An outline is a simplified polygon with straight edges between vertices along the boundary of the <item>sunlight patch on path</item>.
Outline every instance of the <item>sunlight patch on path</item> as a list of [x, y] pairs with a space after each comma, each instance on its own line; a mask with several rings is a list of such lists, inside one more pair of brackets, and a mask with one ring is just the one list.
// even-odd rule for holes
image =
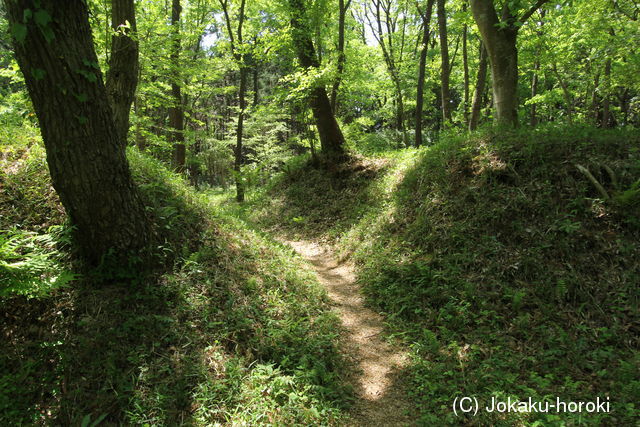
[[313, 265], [320, 281], [326, 288], [330, 299], [337, 312], [346, 332], [342, 340], [342, 350], [358, 369], [353, 384], [359, 398], [354, 407], [354, 425], [363, 426], [398, 426], [414, 424], [409, 416], [413, 412], [401, 385], [398, 381], [398, 373], [407, 363], [407, 354], [382, 340], [383, 324], [382, 317], [364, 305], [364, 299], [361, 294], [360, 287], [356, 284], [353, 266], [346, 263], [338, 263], [330, 251], [315, 243], [306, 241], [285, 241], [300, 255]]

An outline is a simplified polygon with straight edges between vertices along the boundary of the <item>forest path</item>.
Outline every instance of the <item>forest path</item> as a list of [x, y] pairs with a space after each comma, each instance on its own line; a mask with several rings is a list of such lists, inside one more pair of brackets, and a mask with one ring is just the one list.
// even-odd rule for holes
[[322, 285], [327, 289], [329, 297], [341, 321], [345, 331], [341, 340], [341, 348], [346, 357], [356, 368], [350, 380], [358, 396], [352, 411], [352, 426], [403, 426], [415, 424], [409, 416], [411, 412], [411, 405], [398, 378], [400, 370], [407, 364], [407, 353], [395, 347], [383, 340], [382, 335], [384, 326], [382, 317], [364, 305], [364, 299], [356, 282], [353, 267], [347, 263], [339, 263], [329, 249], [308, 241], [286, 241], [295, 251], [312, 264]]

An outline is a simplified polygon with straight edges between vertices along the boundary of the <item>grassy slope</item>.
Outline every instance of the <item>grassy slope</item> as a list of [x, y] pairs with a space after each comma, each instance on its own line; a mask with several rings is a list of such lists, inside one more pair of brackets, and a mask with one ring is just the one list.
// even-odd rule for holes
[[[383, 159], [358, 161], [341, 171], [325, 172], [295, 167], [245, 211], [253, 220], [269, 228], [284, 223], [283, 231], [334, 240], [344, 256], [353, 256], [360, 266], [360, 277], [371, 303], [387, 314], [392, 331], [410, 344], [414, 355], [410, 373], [414, 385], [412, 393], [424, 425], [462, 422], [452, 414], [451, 403], [456, 396], [474, 396], [486, 403], [493, 396], [540, 400], [557, 396], [566, 401], [611, 397], [612, 414], [481, 414], [467, 422], [483, 425], [490, 424], [580, 423], [630, 425], [639, 421], [636, 397], [640, 394], [638, 342], [640, 265], [639, 194], [633, 185], [640, 176], [640, 136], [637, 132], [548, 127], [517, 132], [483, 132], [471, 138], [450, 136], [437, 145], [417, 152], [395, 153]], [[586, 166], [615, 198], [605, 204], [575, 164]], [[602, 164], [614, 170], [619, 185], [616, 191]]]
[[[17, 244], [1, 253], [0, 261], [33, 263], [37, 253], [46, 261], [41, 269], [22, 271], [31, 278], [19, 286], [23, 294], [0, 297], [0, 424], [75, 424], [88, 417], [130, 423], [211, 425], [216, 423], [331, 424], [342, 418], [341, 407], [350, 397], [339, 376], [341, 361], [333, 344], [338, 329], [335, 317], [327, 311], [325, 292], [291, 251], [243, 227], [240, 222], [216, 213], [206, 197], [193, 191], [183, 181], [151, 159], [131, 150], [130, 162], [152, 216], [168, 238], [160, 250], [172, 267], [169, 272], [150, 278], [131, 278], [98, 286], [92, 277], [77, 278], [72, 285], [53, 290], [49, 284], [62, 267], [71, 268], [67, 247], [57, 235], [64, 235], [64, 214], [49, 183], [42, 150], [35, 132], [13, 129], [19, 138], [3, 141], [0, 180], [0, 235], [5, 239], [11, 235]], [[57, 226], [53, 244], [43, 246], [28, 233], [44, 234], [53, 226]], [[0, 281], [4, 285], [10, 284], [6, 275]]]

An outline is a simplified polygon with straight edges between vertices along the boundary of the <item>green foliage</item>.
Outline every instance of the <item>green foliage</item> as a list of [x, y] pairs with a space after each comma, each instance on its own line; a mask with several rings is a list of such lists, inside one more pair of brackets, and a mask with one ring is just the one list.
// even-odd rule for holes
[[[388, 316], [391, 334], [402, 337], [412, 349], [410, 391], [423, 425], [475, 422], [483, 425], [632, 424], [638, 420], [632, 396], [640, 384], [630, 368], [638, 359], [638, 342], [631, 329], [637, 322], [638, 281], [638, 230], [627, 219], [636, 217], [615, 200], [605, 201], [573, 164], [585, 164], [611, 194], [620, 194], [601, 165], [610, 165], [617, 178], [619, 188], [633, 190], [640, 175], [639, 134], [632, 130], [605, 131], [586, 127], [544, 126], [520, 131], [486, 129], [475, 135], [447, 133], [433, 147], [393, 155], [383, 170], [369, 177], [366, 185], [353, 186], [349, 174], [340, 178], [299, 165], [276, 183], [251, 211], [251, 216], [265, 226], [284, 221], [286, 230], [310, 237], [334, 239], [345, 257], [350, 255], [360, 266], [359, 278], [371, 303]], [[598, 396], [611, 396], [612, 414], [509, 414], [503, 417], [484, 412], [473, 418], [456, 418], [450, 407], [455, 396], [474, 396], [486, 403], [491, 397], [541, 401], [558, 397], [564, 400], [589, 401]]]
[[21, 127], [10, 124], [17, 119], [13, 118], [4, 126], [0, 126], [0, 145], [2, 152], [0, 159], [0, 187], [3, 193], [0, 199], [0, 230], [9, 230], [15, 227], [21, 230], [27, 230], [46, 233], [51, 226], [64, 224], [65, 219], [64, 211], [60, 205], [59, 200], [51, 184], [45, 157], [45, 151], [41, 144], [37, 128], [30, 125], [28, 120], [20, 119], [25, 124]]
[[35, 234], [13, 230], [6, 232], [0, 232], [0, 298], [12, 295], [24, 295], [30, 297], [41, 297], [69, 283], [77, 278], [76, 274], [62, 268], [57, 258], [62, 255], [55, 247], [60, 244], [70, 244], [70, 240], [66, 231], [59, 226], [50, 227], [49, 234]]
[[207, 218], [206, 199], [187, 184], [184, 178], [172, 172], [158, 161], [132, 147], [128, 152], [128, 157], [134, 178], [141, 192], [147, 211], [163, 241], [160, 251], [170, 260], [185, 257], [199, 246], [202, 240], [202, 235], [208, 224]]
[[[0, 343], [0, 423], [4, 425], [38, 424], [98, 425], [104, 423], [167, 425], [185, 423], [196, 425], [256, 423], [325, 425], [338, 423], [344, 416], [342, 410], [351, 392], [342, 383], [343, 362], [336, 349], [337, 319], [329, 311], [324, 292], [308, 269], [285, 247], [248, 229], [245, 223], [213, 210], [208, 196], [199, 193], [157, 161], [132, 149], [128, 153], [134, 176], [157, 227], [167, 241], [161, 249], [177, 260], [168, 271], [156, 275], [93, 283], [91, 275], [75, 278], [74, 286], [61, 286], [71, 278], [64, 271], [65, 259], [69, 257], [68, 229], [57, 227], [45, 235], [16, 229], [0, 234], [0, 281], [12, 283], [12, 291], [0, 295], [0, 333], [7, 338]], [[27, 151], [16, 149], [3, 165], [3, 173], [22, 173], [43, 154], [34, 145]], [[32, 180], [12, 181], [12, 192], [2, 192], [3, 218], [12, 194], [40, 194], [29, 187], [40, 185], [48, 180], [46, 173]], [[17, 219], [28, 229], [37, 228], [37, 222]]]

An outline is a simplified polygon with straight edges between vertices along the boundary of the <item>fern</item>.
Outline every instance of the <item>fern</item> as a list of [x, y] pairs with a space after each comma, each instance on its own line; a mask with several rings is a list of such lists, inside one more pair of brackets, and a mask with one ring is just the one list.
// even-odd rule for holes
[[14, 229], [9, 231], [0, 232], [0, 297], [12, 295], [26, 295], [30, 297], [43, 296], [52, 291], [66, 285], [78, 277], [62, 267], [59, 261], [61, 253], [56, 249], [56, 243], [62, 239], [60, 231], [61, 227], [51, 227], [50, 233], [39, 235]]

